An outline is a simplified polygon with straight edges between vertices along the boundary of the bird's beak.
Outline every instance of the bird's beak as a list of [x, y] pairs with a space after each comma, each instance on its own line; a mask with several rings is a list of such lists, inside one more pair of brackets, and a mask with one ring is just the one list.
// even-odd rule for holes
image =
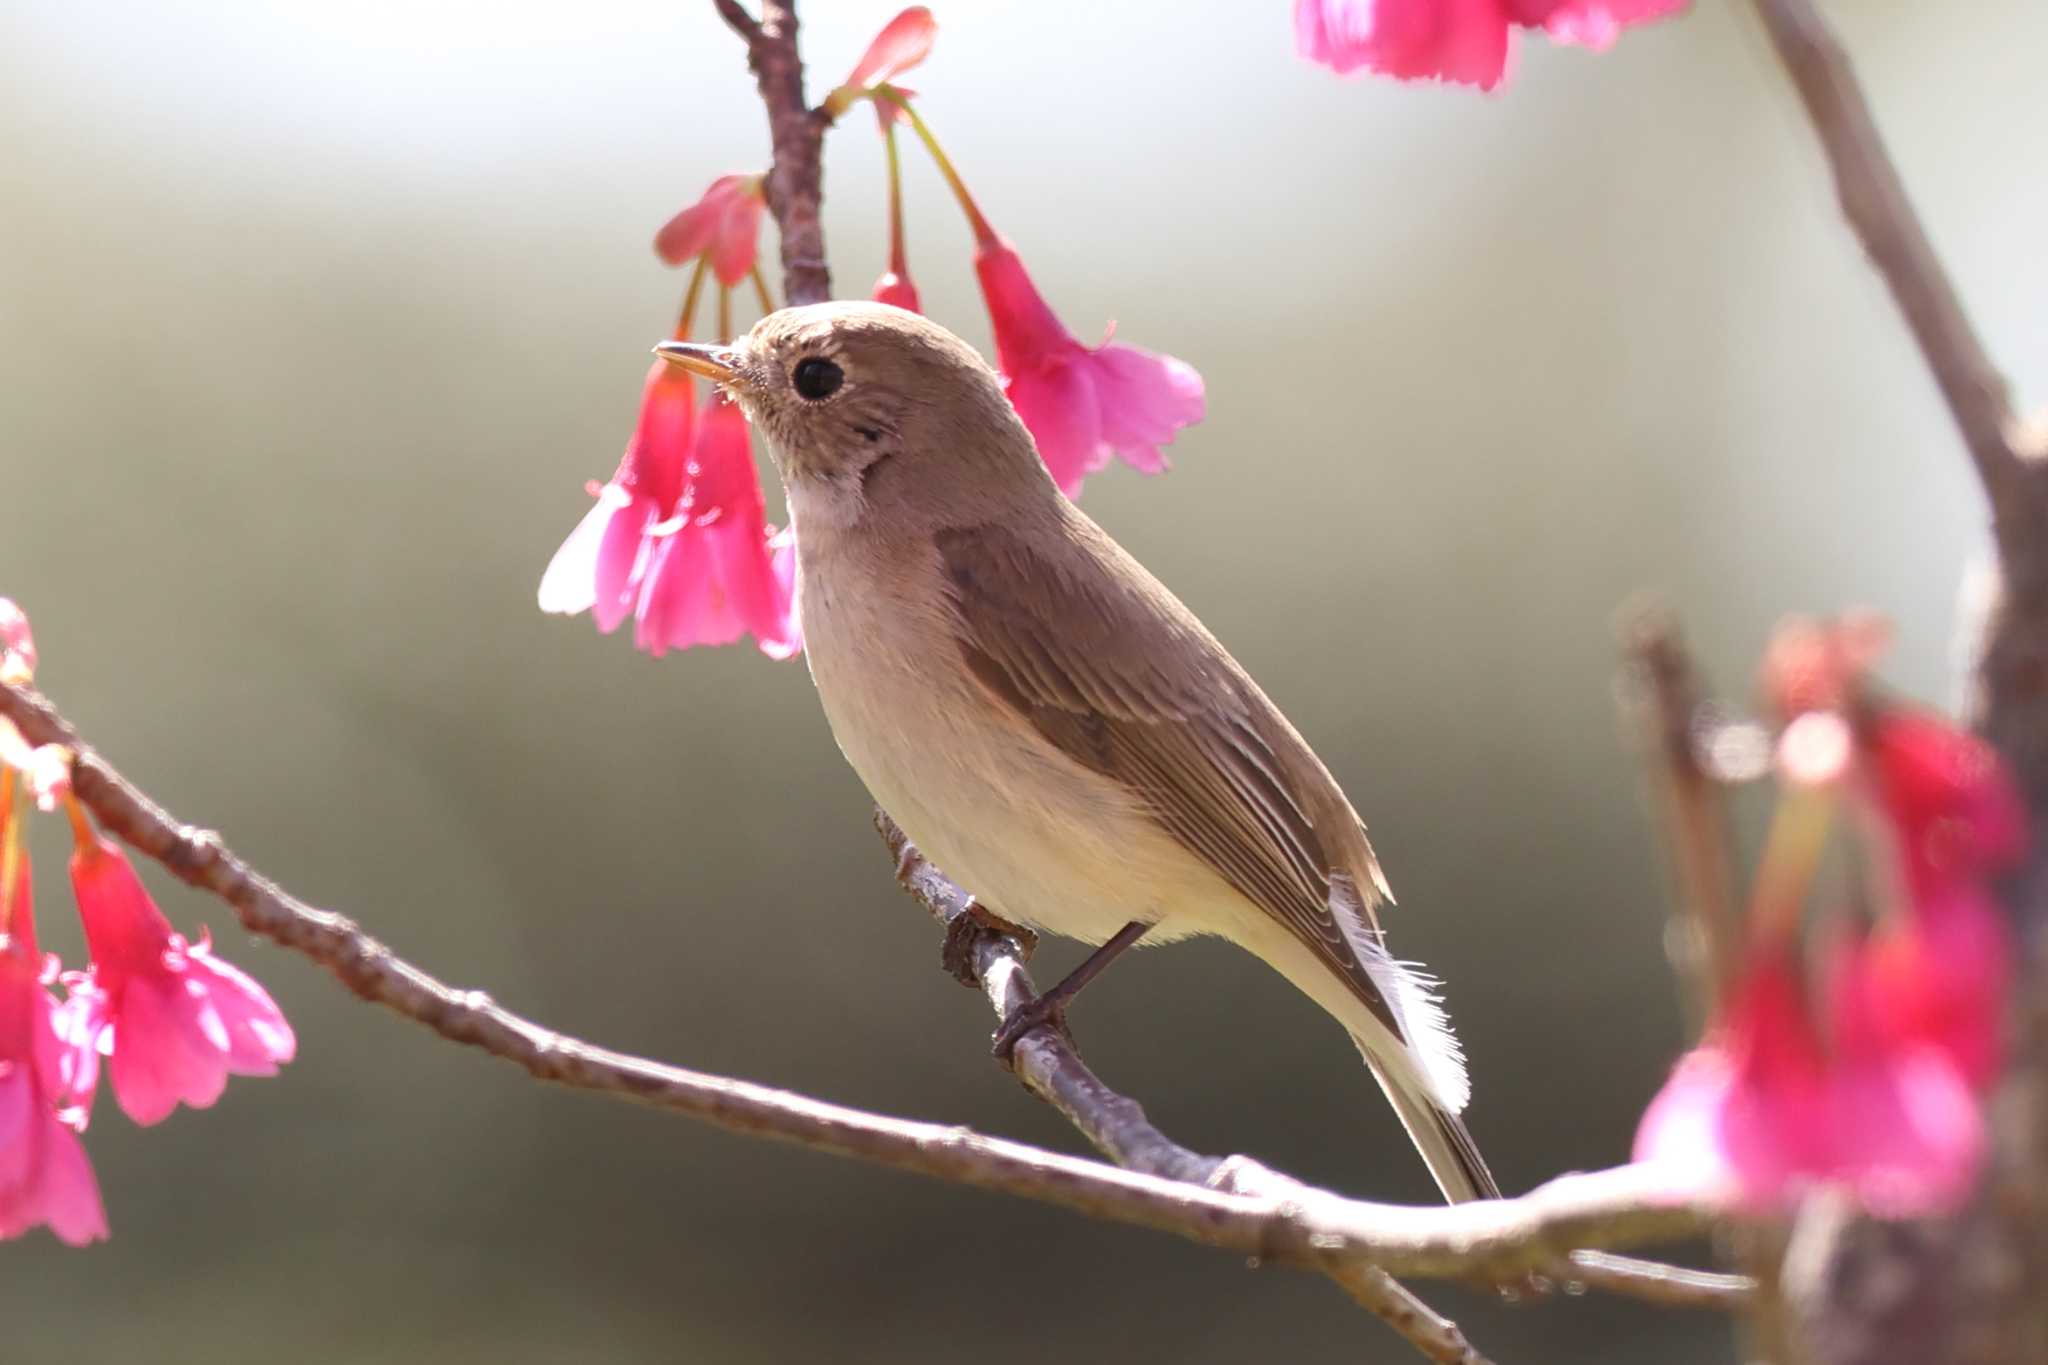
[[654, 349], [656, 355], [694, 374], [724, 385], [743, 384], [745, 371], [741, 354], [732, 347], [671, 340], [659, 343]]

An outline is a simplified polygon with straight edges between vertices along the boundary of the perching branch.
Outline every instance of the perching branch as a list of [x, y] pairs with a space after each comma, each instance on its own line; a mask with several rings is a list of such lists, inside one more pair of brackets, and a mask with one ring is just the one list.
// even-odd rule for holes
[[0, 683], [0, 711], [33, 743], [63, 743], [76, 754], [72, 790], [103, 828], [186, 883], [227, 903], [247, 931], [300, 953], [326, 968], [354, 992], [448, 1038], [512, 1062], [540, 1080], [646, 1103], [727, 1129], [1032, 1199], [1167, 1232], [1243, 1255], [1323, 1271], [1346, 1283], [1363, 1268], [1399, 1275], [1501, 1283], [1554, 1268], [1582, 1248], [1615, 1248], [1695, 1236], [1710, 1223], [1709, 1212], [1662, 1198], [1653, 1174], [1637, 1166], [1561, 1177], [1517, 1199], [1441, 1207], [1411, 1207], [1352, 1200], [1276, 1176], [1273, 1188], [1238, 1190], [1163, 1178], [979, 1134], [965, 1128], [881, 1116], [768, 1087], [632, 1057], [557, 1033], [494, 1004], [485, 993], [453, 987], [398, 957], [347, 918], [296, 899], [229, 850], [216, 833], [181, 823], [127, 781], [84, 742], [48, 700], [31, 688]]
[[[1111, 1089], [1095, 1075], [1065, 1037], [1050, 1028], [1024, 1034], [1013, 1053], [1012, 1069], [1024, 1085], [1068, 1119], [1100, 1151], [1126, 1169], [1245, 1192], [1302, 1186], [1246, 1156], [1214, 1157], [1181, 1147], [1152, 1125], [1138, 1102]], [[1752, 1286], [1745, 1277], [1698, 1271], [1599, 1252], [1580, 1251], [1540, 1269], [1545, 1275], [1668, 1306], [1739, 1309]], [[943, 925], [950, 927], [967, 911], [971, 898], [928, 862], [886, 814], [876, 811], [875, 826], [897, 862], [898, 882]], [[1019, 943], [1007, 935], [985, 929], [976, 934], [971, 953], [971, 971], [999, 1019], [1032, 999], [1034, 992]]]

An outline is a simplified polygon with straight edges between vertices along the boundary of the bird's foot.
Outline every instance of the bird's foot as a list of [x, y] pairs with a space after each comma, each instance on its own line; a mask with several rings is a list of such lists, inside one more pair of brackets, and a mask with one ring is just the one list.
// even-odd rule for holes
[[1008, 937], [1018, 942], [1022, 956], [1027, 960], [1037, 945], [1037, 935], [1032, 931], [1005, 919], [984, 907], [977, 901], [970, 901], [964, 909], [947, 922], [941, 955], [943, 968], [966, 987], [978, 987], [979, 983], [975, 970], [975, 949], [980, 938], [985, 934]]
[[992, 1038], [992, 1056], [1007, 1069], [1013, 1067], [1015, 1049], [1025, 1036], [1042, 1027], [1049, 1027], [1072, 1047], [1074, 1041], [1066, 1018], [1067, 997], [1055, 990], [1015, 1007], [1006, 1015]]

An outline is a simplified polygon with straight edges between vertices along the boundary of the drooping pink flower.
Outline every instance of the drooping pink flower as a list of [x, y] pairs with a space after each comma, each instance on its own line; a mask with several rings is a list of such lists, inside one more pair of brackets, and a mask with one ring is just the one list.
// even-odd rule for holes
[[[825, 97], [824, 108], [835, 118], [878, 85], [893, 83], [897, 76], [921, 63], [930, 52], [936, 33], [936, 24], [930, 9], [915, 5], [897, 14], [877, 35], [845, 80]], [[892, 107], [880, 100], [877, 108], [887, 119]]]
[[726, 644], [751, 631], [764, 654], [785, 659], [800, 650], [793, 605], [793, 539], [769, 529], [743, 414], [714, 395], [700, 418], [689, 372], [657, 360], [647, 376], [639, 425], [611, 482], [595, 490], [596, 504], [558, 550], [543, 577], [538, 598], [542, 610], [573, 615], [589, 609], [600, 630], [608, 634], [631, 614], [638, 648], [655, 655], [694, 644]]
[[1033, 436], [1052, 477], [1069, 496], [1076, 496], [1086, 476], [1104, 467], [1113, 455], [1145, 473], [1159, 473], [1168, 465], [1159, 447], [1170, 442], [1180, 428], [1200, 420], [1206, 408], [1202, 377], [1184, 361], [1106, 339], [1094, 348], [1083, 345], [1063, 326], [1035, 288], [1013, 246], [992, 232], [979, 244], [974, 262], [991, 318], [1006, 393]]
[[67, 978], [74, 994], [85, 1000], [85, 1033], [109, 1061], [108, 1072], [120, 1107], [138, 1124], [151, 1125], [166, 1118], [180, 1102], [203, 1109], [219, 1099], [229, 1075], [269, 1076], [296, 1053], [293, 1031], [274, 1001], [252, 978], [214, 955], [206, 938], [193, 945], [173, 931], [120, 849], [96, 837], [77, 846], [71, 861], [71, 877], [93, 961], [88, 973]]
[[870, 296], [873, 300], [921, 313], [921, 302], [916, 288], [908, 273], [892, 269], [884, 272], [878, 279]]
[[1941, 1049], [1887, 1035], [1867, 1012], [1870, 993], [1859, 988], [1834, 993], [1828, 1038], [1820, 1036], [1795, 964], [1779, 953], [1753, 959], [1708, 1039], [1683, 1058], [1645, 1113], [1636, 1138], [1635, 1158], [1660, 1170], [1670, 1194], [1758, 1213], [1782, 1212], [1814, 1185], [1848, 1187], [1865, 1206], [1887, 1217], [1929, 1213], [1951, 1207], [1966, 1193], [1984, 1151], [1983, 1119], [1965, 1081]]
[[657, 256], [673, 267], [704, 256], [722, 284], [731, 287], [746, 279], [755, 267], [760, 227], [765, 203], [762, 175], [734, 173], [716, 178], [698, 201], [677, 214], [658, 231], [654, 243]]
[[1299, 55], [1344, 74], [1361, 68], [1404, 79], [1438, 79], [1494, 89], [1506, 74], [1512, 25], [1543, 30], [1554, 40], [1602, 50], [1612, 44], [1624, 26], [1667, 16], [1684, 8], [1685, 0], [1297, 0], [1294, 10]]
[[770, 658], [789, 658], [801, 648], [793, 610], [793, 539], [777, 540], [765, 521], [765, 504], [752, 456], [748, 424], [739, 408], [713, 391], [701, 416], [682, 494], [671, 514], [646, 532], [651, 549], [636, 609], [636, 645], [657, 658], [669, 648], [732, 643], [749, 632]]
[[32, 681], [38, 659], [30, 624], [25, 612], [11, 599], [0, 596], [0, 681], [20, 685]]
[[46, 1226], [62, 1241], [75, 1247], [107, 1238], [108, 1230], [97, 1182], [77, 1134], [85, 1125], [98, 1068], [91, 1048], [78, 1043], [68, 1003], [61, 1006], [48, 988], [56, 976], [56, 961], [39, 953], [35, 940], [27, 856], [16, 848], [14, 886], [0, 897], [0, 1240], [21, 1236], [34, 1227]]
[[609, 483], [590, 489], [597, 501], [552, 557], [538, 591], [542, 611], [571, 615], [590, 610], [601, 633], [610, 633], [632, 612], [638, 600], [650, 549], [645, 543], [647, 530], [675, 514], [696, 434], [695, 385], [687, 372], [657, 359], [646, 376], [638, 424]]

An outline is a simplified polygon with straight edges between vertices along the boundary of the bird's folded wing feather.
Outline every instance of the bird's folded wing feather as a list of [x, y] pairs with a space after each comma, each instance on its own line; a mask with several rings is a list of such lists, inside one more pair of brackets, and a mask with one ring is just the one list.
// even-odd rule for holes
[[1080, 553], [1053, 561], [1012, 530], [991, 525], [940, 532], [935, 540], [958, 607], [958, 644], [973, 674], [1062, 752], [1139, 794], [1166, 831], [1311, 948], [1399, 1037], [1405, 1033], [1350, 936], [1379, 933], [1371, 911], [1385, 887], [1357, 816], [1313, 753], [1197, 619], [1091, 522], [1075, 514], [1072, 525]]

